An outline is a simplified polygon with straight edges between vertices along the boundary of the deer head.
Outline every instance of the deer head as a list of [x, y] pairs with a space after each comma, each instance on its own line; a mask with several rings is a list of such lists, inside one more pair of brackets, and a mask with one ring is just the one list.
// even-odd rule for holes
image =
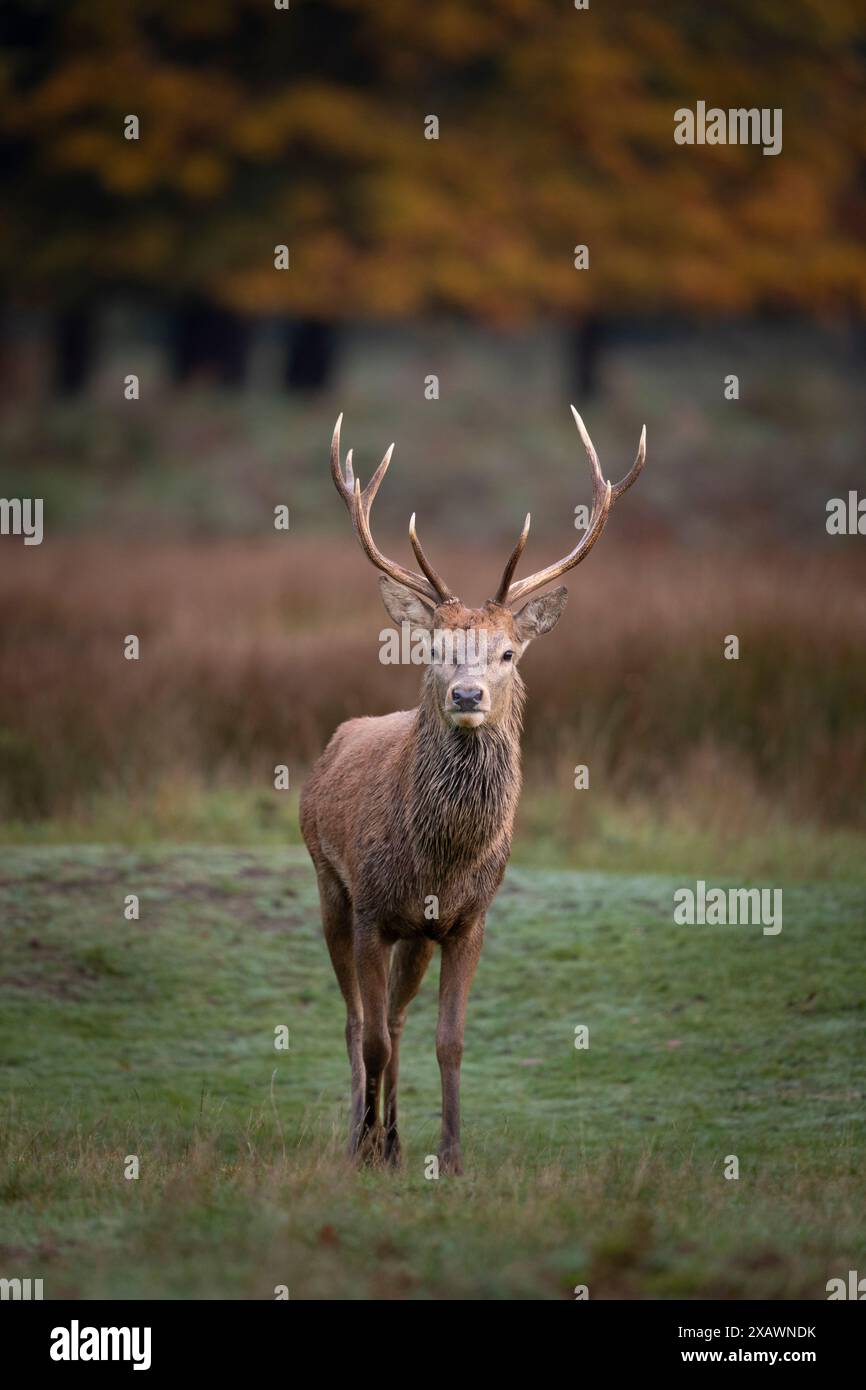
[[434, 707], [444, 723], [464, 731], [506, 724], [523, 687], [516, 667], [530, 641], [554, 628], [567, 601], [567, 590], [563, 585], [516, 608], [516, 604], [584, 561], [604, 529], [612, 506], [635, 482], [645, 463], [646, 431], [643, 427], [635, 461], [627, 475], [615, 486], [604, 479], [596, 452], [578, 411], [571, 409], [590, 463], [593, 491], [593, 507], [590, 523], [577, 545], [559, 561], [515, 583], [513, 577], [529, 536], [529, 513], [494, 596], [478, 609], [466, 607], [427, 560], [416, 532], [414, 512], [409, 523], [410, 542], [422, 574], [387, 558], [376, 546], [370, 527], [370, 509], [392, 458], [393, 443], [364, 490], [354, 476], [351, 449], [347, 456], [344, 476], [340, 455], [341, 416], [337, 420], [331, 445], [331, 469], [335, 486], [345, 502], [358, 540], [371, 563], [383, 573], [380, 584], [384, 605], [394, 621], [430, 635], [431, 658], [427, 676]]

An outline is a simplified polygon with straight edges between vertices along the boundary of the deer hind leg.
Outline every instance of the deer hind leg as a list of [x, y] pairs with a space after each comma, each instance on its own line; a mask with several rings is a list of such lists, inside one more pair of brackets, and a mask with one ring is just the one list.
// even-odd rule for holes
[[397, 941], [392, 958], [388, 987], [388, 1028], [391, 1048], [390, 1057], [384, 1073], [385, 1160], [395, 1167], [399, 1164], [401, 1156], [400, 1143], [397, 1130], [397, 1098], [400, 1042], [408, 1005], [418, 992], [433, 952], [433, 942], [425, 938], [414, 938]]
[[382, 937], [375, 920], [356, 913], [354, 929], [355, 966], [360, 993], [363, 1018], [362, 1051], [365, 1081], [362, 1121], [355, 1154], [365, 1163], [380, 1164], [384, 1157], [384, 1134], [379, 1117], [380, 1096], [383, 1076], [390, 1060], [391, 1046], [387, 1020], [388, 972], [391, 944]]
[[442, 943], [439, 1013], [436, 1044], [442, 1087], [442, 1133], [439, 1154], [441, 1173], [461, 1174], [463, 1170], [460, 1143], [460, 1074], [467, 1000], [483, 942], [484, 920], [482, 916], [473, 922], [458, 936], [445, 938]]
[[351, 1070], [351, 1120], [349, 1152], [354, 1155], [360, 1133], [363, 1116], [364, 1092], [364, 1067], [362, 1049], [363, 1013], [354, 957], [351, 902], [341, 880], [329, 869], [325, 868], [319, 872], [319, 888], [324, 934], [334, 970], [346, 1004], [347, 1016], [345, 1035]]

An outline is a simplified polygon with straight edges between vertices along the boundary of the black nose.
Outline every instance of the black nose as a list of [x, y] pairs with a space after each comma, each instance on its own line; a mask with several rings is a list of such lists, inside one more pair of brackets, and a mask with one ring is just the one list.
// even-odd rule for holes
[[481, 689], [476, 687], [460, 687], [452, 689], [452, 703], [461, 711], [469, 712], [479, 705], [482, 699], [483, 693]]

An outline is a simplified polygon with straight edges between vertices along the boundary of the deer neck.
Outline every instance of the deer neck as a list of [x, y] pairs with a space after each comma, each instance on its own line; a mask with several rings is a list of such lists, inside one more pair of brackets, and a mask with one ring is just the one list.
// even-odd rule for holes
[[443, 873], [476, 863], [491, 847], [504, 843], [507, 856], [520, 787], [520, 741], [524, 687], [515, 673], [512, 701], [507, 718], [497, 725], [483, 725], [475, 730], [457, 729], [445, 721], [436, 704], [432, 683], [424, 684], [409, 767], [411, 840], [414, 854], [427, 865], [436, 865]]

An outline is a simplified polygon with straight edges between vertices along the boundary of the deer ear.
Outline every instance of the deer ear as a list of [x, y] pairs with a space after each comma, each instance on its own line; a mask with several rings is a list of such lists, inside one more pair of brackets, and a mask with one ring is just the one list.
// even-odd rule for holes
[[567, 587], [562, 586], [529, 602], [514, 616], [518, 635], [523, 642], [527, 643], [534, 638], [546, 634], [556, 625], [564, 609], [568, 595]]
[[413, 627], [432, 631], [434, 624], [433, 607], [427, 605], [422, 598], [400, 583], [383, 576], [378, 580], [384, 605], [389, 615], [398, 626], [407, 621]]

